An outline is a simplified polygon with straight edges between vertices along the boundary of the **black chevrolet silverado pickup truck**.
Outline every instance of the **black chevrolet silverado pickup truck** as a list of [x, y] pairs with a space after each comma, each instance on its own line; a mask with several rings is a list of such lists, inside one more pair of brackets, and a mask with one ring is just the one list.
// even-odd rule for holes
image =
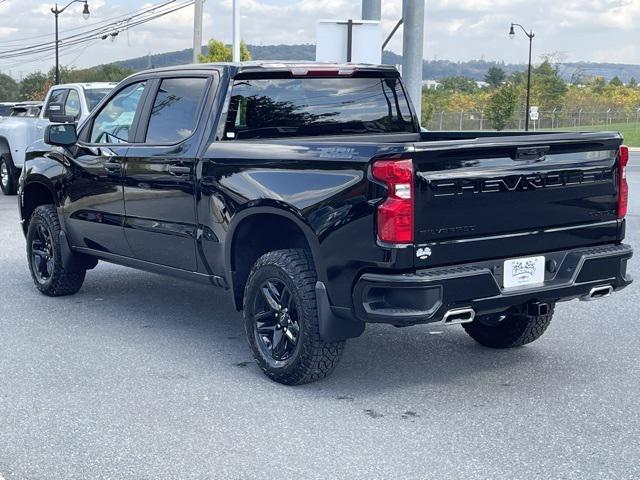
[[367, 323], [384, 323], [400, 327], [418, 324], [460, 324], [480, 344], [495, 348], [517, 347], [538, 339], [548, 326], [558, 301], [604, 298], [632, 283], [625, 270], [633, 249], [623, 243], [628, 192], [625, 171], [629, 153], [618, 133], [422, 132], [396, 69], [361, 65], [247, 63], [195, 65], [138, 73], [124, 80], [82, 124], [50, 124], [41, 148], [31, 148], [20, 182], [19, 208], [27, 241], [28, 263], [36, 287], [47, 296], [75, 294], [99, 260], [197, 281], [230, 291], [237, 310], [243, 311], [247, 337], [257, 363], [270, 378], [287, 385], [322, 379], [335, 367], [347, 339], [361, 335]]

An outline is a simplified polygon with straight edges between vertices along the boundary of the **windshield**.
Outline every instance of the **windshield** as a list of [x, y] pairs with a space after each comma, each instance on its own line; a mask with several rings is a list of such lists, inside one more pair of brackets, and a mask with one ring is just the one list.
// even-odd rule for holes
[[94, 109], [97, 104], [113, 89], [110, 88], [103, 88], [99, 89], [85, 89], [85, 97], [90, 111]]
[[299, 136], [340, 135], [350, 135], [380, 133], [416, 133], [406, 96], [398, 78], [344, 78], [306, 78], [238, 80], [234, 83], [224, 139], [229, 140], [237, 139], [278, 138]]

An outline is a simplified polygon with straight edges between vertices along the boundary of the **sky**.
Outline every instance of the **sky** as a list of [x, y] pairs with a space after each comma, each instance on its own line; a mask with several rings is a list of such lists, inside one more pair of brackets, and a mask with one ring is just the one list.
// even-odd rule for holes
[[[507, 36], [510, 22], [517, 22], [534, 31], [534, 59], [546, 53], [559, 53], [562, 60], [640, 64], [640, 48], [637, 41], [640, 30], [640, 0], [426, 0], [424, 58], [460, 61], [475, 59], [497, 60], [509, 63], [527, 63], [527, 39], [521, 32], [511, 41]], [[359, 19], [361, 14], [361, 2], [357, 0], [241, 0], [241, 36], [247, 43], [260, 45], [304, 43], [315, 43], [317, 21], [321, 19]], [[61, 64], [82, 68], [144, 55], [184, 49], [192, 46], [193, 6], [133, 29], [118, 36], [115, 41], [101, 40], [65, 52]], [[14, 47], [53, 41], [54, 17], [50, 10], [55, 2], [44, 0], [0, 0], [0, 52]], [[82, 4], [74, 4], [60, 16], [60, 31], [81, 27], [89, 28], [97, 22], [154, 4], [160, 4], [162, 0], [150, 2], [135, 0], [89, 0], [91, 15], [88, 21], [82, 20]], [[232, 0], [205, 0], [203, 39], [216, 38], [227, 42], [231, 40]], [[20, 59], [0, 59], [0, 71], [16, 78], [36, 70], [48, 70], [54, 63], [53, 54], [45, 54], [26, 60]], [[389, 33], [401, 15], [402, 0], [383, 0], [383, 30]], [[400, 30], [389, 45], [391, 50], [401, 53], [402, 36]]]

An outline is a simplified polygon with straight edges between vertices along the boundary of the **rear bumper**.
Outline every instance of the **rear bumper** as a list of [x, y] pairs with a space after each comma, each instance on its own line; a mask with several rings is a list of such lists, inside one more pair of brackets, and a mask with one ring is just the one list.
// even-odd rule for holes
[[588, 297], [593, 292], [617, 291], [629, 285], [633, 280], [626, 272], [628, 259], [632, 257], [633, 251], [629, 245], [620, 244], [545, 253], [546, 261], [545, 283], [535, 286], [504, 289], [502, 283], [504, 259], [423, 270], [410, 274], [380, 274], [368, 273], [360, 276], [352, 293], [356, 318], [364, 322], [403, 325], [442, 322], [448, 311], [462, 309], [472, 309], [476, 316], [502, 312], [511, 307], [542, 302], [550, 303]]

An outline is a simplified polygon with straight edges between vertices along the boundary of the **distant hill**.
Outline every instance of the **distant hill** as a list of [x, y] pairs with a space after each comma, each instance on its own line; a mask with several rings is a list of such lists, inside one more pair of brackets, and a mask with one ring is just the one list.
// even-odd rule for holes
[[[480, 60], [474, 60], [463, 62], [456, 62], [445, 60], [424, 60], [423, 75], [425, 79], [437, 79], [454, 76], [463, 76], [479, 80], [483, 80], [486, 73], [490, 67], [497, 65], [502, 68], [508, 73], [525, 70], [527, 66], [519, 64], [509, 64]], [[632, 77], [640, 81], [640, 65], [634, 65], [607, 63], [571, 62], [560, 65], [560, 70], [563, 77], [568, 81], [575, 75], [594, 76], [601, 76], [609, 80], [616, 75], [624, 82], [629, 81]], [[292, 60], [311, 61], [315, 59], [315, 44], [299, 44], [297, 45], [247, 45], [254, 60]], [[192, 55], [192, 48], [178, 51], [157, 54], [120, 61], [114, 63], [137, 71], [147, 69], [191, 63]], [[402, 56], [386, 50], [383, 55], [383, 63], [397, 65], [402, 64]], [[201, 51], [206, 52], [204, 45]]]

